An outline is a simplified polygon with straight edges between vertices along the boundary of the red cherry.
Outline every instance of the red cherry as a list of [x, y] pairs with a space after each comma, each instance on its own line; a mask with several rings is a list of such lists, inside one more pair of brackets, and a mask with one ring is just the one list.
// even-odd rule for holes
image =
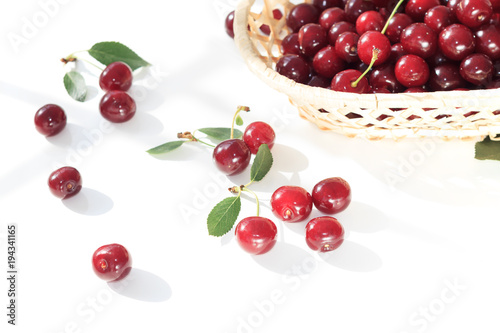
[[357, 52], [357, 45], [359, 38], [359, 36], [356, 32], [347, 31], [340, 34], [337, 39], [335, 43], [335, 51], [340, 58], [345, 61], [349, 63], [353, 63], [359, 60]]
[[305, 220], [311, 213], [313, 204], [311, 195], [303, 188], [298, 186], [282, 186], [273, 193], [270, 202], [273, 213], [280, 219], [287, 222], [299, 222]]
[[429, 68], [425, 60], [418, 56], [410, 54], [402, 56], [396, 63], [395, 68], [395, 74], [397, 79], [400, 83], [406, 87], [416, 87], [421, 86], [425, 84], [429, 78], [430, 74]]
[[457, 5], [455, 13], [458, 20], [463, 24], [470, 28], [477, 28], [484, 24], [488, 23], [493, 12], [493, 8], [491, 2], [488, 0], [461, 0]]
[[500, 59], [500, 26], [492, 24], [488, 24], [483, 26], [476, 30], [475, 35], [476, 46], [475, 53], [482, 53], [486, 55], [493, 61]]
[[286, 19], [286, 22], [289, 28], [294, 32], [298, 32], [301, 27], [306, 24], [311, 23], [317, 23], [320, 12], [315, 6], [306, 3], [302, 3], [293, 7], [290, 11]]
[[119, 244], [110, 244], [99, 247], [94, 253], [92, 257], [92, 266], [95, 273], [98, 277], [108, 282], [121, 280], [129, 274], [132, 268], [132, 259], [129, 253], [125, 247]]
[[64, 199], [69, 198], [79, 193], [82, 187], [82, 180], [81, 176], [79, 172], [76, 168], [67, 166], [66, 167], [62, 167], [56, 170], [51, 173], [48, 179], [48, 184], [49, 188], [53, 195], [59, 198]]
[[412, 54], [419, 56], [424, 59], [434, 55], [437, 49], [437, 34], [429, 27], [424, 23], [419, 22], [411, 24], [404, 29], [401, 34], [400, 39], [404, 49], [407, 53]]
[[453, 24], [444, 28], [440, 33], [438, 39], [439, 48], [446, 57], [452, 60], [460, 61], [464, 58], [470, 54], [474, 52], [475, 46], [475, 39], [473, 34], [469, 28], [464, 25], [460, 24]]
[[385, 35], [380, 32], [376, 31], [368, 31], [359, 37], [357, 48], [358, 55], [361, 61], [366, 64], [370, 64], [373, 57], [373, 53], [374, 49], [378, 49], [378, 55], [373, 65], [377, 66], [383, 63], [390, 57], [391, 51], [391, 45], [389, 39]]
[[392, 44], [399, 43], [400, 39], [401, 32], [408, 26], [413, 23], [412, 19], [409, 15], [402, 13], [396, 13], [393, 17], [389, 22], [387, 29], [385, 33], [388, 38]]
[[292, 54], [297, 55], [301, 55], [300, 47], [298, 39], [298, 33], [294, 33], [286, 36], [283, 40], [281, 44], [281, 50], [283, 55]]
[[315, 207], [322, 212], [328, 214], [336, 214], [346, 209], [349, 205], [351, 201], [351, 189], [348, 182], [339, 177], [331, 177], [323, 180], [317, 183], [314, 187], [311, 194], [312, 194], [313, 202]]
[[110, 122], [119, 123], [125, 122], [131, 119], [135, 114], [136, 110], [136, 106], [135, 102], [132, 97], [123, 91], [117, 90], [109, 91], [102, 97], [99, 106], [101, 115]]
[[360, 14], [357, 19], [355, 25], [357, 33], [361, 35], [367, 31], [373, 30], [377, 31], [381, 31], [385, 25], [385, 21], [381, 14], [377, 11], [373, 10], [371, 11], [367, 11]]
[[440, 0], [408, 0], [408, 1], [405, 7], [405, 13], [409, 15], [413, 20], [423, 22], [425, 14], [429, 9], [434, 7], [440, 5]]
[[313, 251], [328, 252], [337, 249], [344, 242], [344, 229], [338, 220], [329, 216], [325, 216], [319, 217], [310, 220], [306, 226], [306, 243]]
[[451, 9], [443, 5], [439, 5], [432, 8], [427, 11], [424, 18], [424, 23], [433, 30], [438, 33], [446, 27], [451, 24], [456, 22], [452, 13]]
[[37, 131], [43, 135], [47, 136], [51, 136], [55, 135], [59, 133], [63, 130], [66, 125], [67, 121], [66, 115], [64, 111], [60, 106], [53, 104], [48, 104], [41, 107], [35, 114], [34, 121]]
[[298, 39], [300, 48], [302, 53], [308, 57], [312, 57], [320, 50], [328, 44], [327, 31], [319, 24], [310, 23], [301, 27], [298, 33]]
[[273, 147], [275, 138], [275, 133], [272, 127], [268, 124], [264, 122], [259, 121], [251, 123], [247, 126], [243, 135], [243, 139], [246, 144], [250, 150], [251, 154], [257, 154], [259, 147], [263, 144], [267, 144], [270, 150]]
[[335, 74], [346, 68], [344, 60], [339, 57], [334, 47], [330, 45], [328, 45], [315, 54], [312, 62], [313, 68], [319, 75], [328, 78], [333, 78]]
[[292, 54], [286, 54], [280, 58], [276, 64], [276, 71], [280, 74], [286, 77], [299, 83], [306, 83], [310, 78], [311, 73], [311, 69], [308, 63], [301, 56]]
[[126, 63], [118, 61], [110, 64], [104, 69], [100, 75], [99, 84], [102, 90], [107, 91], [116, 90], [127, 91], [131, 87], [133, 78], [131, 69]]
[[328, 32], [328, 40], [330, 45], [335, 45], [337, 39], [340, 34], [347, 31], [356, 32], [355, 29], [355, 25], [349, 22], [344, 21], [340, 21], [333, 24]]
[[226, 16], [225, 23], [225, 30], [228, 36], [232, 38], [234, 38], [234, 28], [233, 30], [234, 22], [234, 10], [233, 10]]
[[264, 254], [272, 249], [276, 243], [277, 229], [275, 224], [270, 220], [266, 218], [257, 216], [253, 216], [245, 218], [239, 222], [235, 229], [235, 234], [238, 244], [248, 253], [256, 255]]
[[251, 153], [249, 148], [243, 140], [239, 139], [228, 139], [220, 143], [214, 148], [213, 155], [213, 159], [215, 164], [218, 169], [227, 175], [236, 175], [244, 171], [251, 159]]
[[370, 90], [370, 86], [365, 76], [354, 86], [353, 85], [359, 78], [362, 74], [360, 71], [352, 69], [346, 69], [336, 74], [332, 80], [330, 88], [335, 91], [345, 92], [360, 93], [368, 93]]
[[445, 62], [436, 66], [431, 69], [428, 84], [433, 91], [442, 91], [453, 90], [465, 87], [466, 83], [460, 74], [460, 70], [458, 65], [454, 63], [449, 62]]
[[463, 59], [460, 65], [460, 73], [463, 78], [467, 81], [473, 84], [478, 85], [484, 85], [492, 81], [494, 70], [493, 62], [492, 62], [487, 55], [475, 53], [477, 54], [472, 54]]
[[319, 18], [319, 22], [318, 22], [322, 27], [328, 31], [334, 23], [340, 22], [341, 21], [345, 21], [346, 19], [345, 13], [343, 9], [337, 7], [333, 7], [331, 8], [325, 9], [321, 14]]

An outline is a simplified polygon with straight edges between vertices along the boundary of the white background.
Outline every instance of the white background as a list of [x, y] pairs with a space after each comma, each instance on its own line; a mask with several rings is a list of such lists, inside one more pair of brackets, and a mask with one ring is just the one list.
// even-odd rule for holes
[[[6, 225], [18, 224], [18, 326], [7, 325], [7, 286], [5, 277], [0, 284], [1, 331], [53, 333], [72, 332], [308, 332], [313, 331], [406, 333], [421, 332], [490, 332], [499, 330], [499, 235], [500, 162], [474, 160], [474, 142], [421, 140], [369, 142], [322, 131], [298, 116], [286, 97], [272, 90], [249, 73], [231, 39], [224, 32], [224, 16], [236, 5], [234, 0], [152, 1], [82, 1], [29, 0], [3, 2], [0, 9], [1, 39], [0, 93], [1, 109], [0, 154], [0, 209], [2, 277], [6, 275]], [[218, 239], [207, 235], [206, 217], [214, 204], [230, 195], [225, 188], [249, 182], [249, 170], [236, 177], [221, 176], [211, 161], [211, 149], [192, 144], [169, 155], [155, 159], [144, 151], [163, 142], [174, 140], [177, 132], [212, 126], [229, 126], [237, 105], [249, 105], [253, 111], [243, 116], [246, 122], [261, 120], [273, 125], [277, 134], [272, 171], [262, 182], [252, 186], [262, 201], [261, 215], [275, 219], [279, 232], [279, 243], [269, 254], [252, 257], [241, 250], [231, 235]], [[121, 41], [154, 65], [137, 73], [131, 93], [137, 100], [138, 112], [128, 124], [108, 124], [97, 111], [101, 94], [97, 82], [98, 70], [82, 65], [90, 89], [88, 102], [78, 103], [67, 96], [61, 81], [66, 70], [58, 59], [102, 41]], [[337, 216], [346, 229], [345, 245], [326, 257], [311, 251], [304, 242], [304, 223], [286, 225], [271, 216], [269, 197], [281, 185], [298, 185], [310, 190], [320, 179], [340, 175], [352, 185], [353, 201], [349, 208]], [[92, 254], [99, 246], [115, 242], [125, 245], [133, 257], [135, 269], [122, 284], [109, 285], [94, 276], [90, 263]], [[55, 168], [69, 164], [80, 170], [85, 188], [72, 199], [61, 201], [51, 195], [45, 182]], [[36, 110], [46, 103], [57, 103], [67, 111], [68, 126], [60, 135], [46, 139], [34, 129], [33, 118]], [[255, 203], [245, 195], [240, 217], [254, 215]]]

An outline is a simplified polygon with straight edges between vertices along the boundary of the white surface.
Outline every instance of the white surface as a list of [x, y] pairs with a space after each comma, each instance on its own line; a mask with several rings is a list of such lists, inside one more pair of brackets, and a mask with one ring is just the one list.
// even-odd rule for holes
[[[0, 11], [1, 45], [0, 87], [3, 125], [0, 134], [0, 214], [2, 249], [2, 277], [6, 274], [5, 230], [8, 223], [18, 223], [18, 326], [6, 325], [7, 286], [4, 277], [0, 285], [1, 331], [54, 333], [71, 332], [302, 332], [319, 331], [354, 332], [488, 332], [499, 331], [499, 225], [500, 171], [498, 162], [473, 160], [473, 142], [393, 141], [367, 142], [320, 131], [313, 125], [299, 118], [284, 96], [274, 92], [251, 75], [222, 27], [225, 14], [236, 5], [233, 0], [209, 0], [162, 2], [148, 0], [139, 2], [68, 1], [51, 9], [52, 16], [16, 48], [7, 37], [22, 34], [26, 20], [43, 19], [43, 4], [53, 0], [4, 2]], [[250, 172], [231, 178], [221, 177], [212, 164], [210, 149], [193, 145], [161, 158], [150, 157], [144, 150], [174, 138], [177, 132], [210, 126], [229, 126], [236, 105], [249, 105], [253, 112], [243, 115], [247, 123], [258, 119], [272, 124], [277, 132], [273, 169], [261, 183], [252, 185], [262, 201], [262, 215], [275, 219], [279, 230], [279, 244], [269, 254], [255, 258], [243, 252], [229, 235], [220, 239], [207, 236], [206, 217], [214, 204], [230, 195], [225, 188], [246, 183]], [[106, 127], [96, 108], [101, 95], [95, 72], [91, 67], [86, 75], [92, 98], [83, 104], [68, 98], [62, 84], [64, 69], [58, 59], [100, 41], [119, 40], [155, 66], [139, 73], [132, 92], [138, 101], [138, 112], [130, 122]], [[301, 185], [310, 191], [318, 180], [337, 175], [351, 182], [354, 203], [338, 217], [346, 228], [346, 244], [327, 257], [310, 251], [303, 240], [303, 224], [285, 225], [272, 216], [268, 200], [277, 187], [288, 184]], [[125, 284], [109, 286], [94, 275], [89, 262], [95, 248], [114, 241], [125, 245], [133, 255], [135, 269]], [[80, 169], [85, 188], [74, 198], [62, 202], [51, 195], [45, 183], [51, 171], [68, 163]], [[68, 114], [68, 125], [62, 134], [47, 140], [35, 131], [32, 119], [36, 110], [47, 102], [61, 105]], [[241, 217], [254, 214], [255, 204], [245, 196]]]

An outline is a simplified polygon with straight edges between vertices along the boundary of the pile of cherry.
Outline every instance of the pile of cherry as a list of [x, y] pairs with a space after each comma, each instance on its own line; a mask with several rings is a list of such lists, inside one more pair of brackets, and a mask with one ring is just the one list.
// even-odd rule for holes
[[[291, 33], [284, 38], [281, 44], [282, 56], [276, 64], [277, 72], [297, 82], [343, 92], [376, 93], [423, 92], [500, 88], [500, 0], [385, 0], [313, 0], [312, 3], [304, 3], [294, 6], [287, 15], [286, 22]], [[283, 15], [276, 9], [272, 14], [276, 20]], [[269, 30], [267, 26], [261, 26], [261, 33], [268, 34]]]

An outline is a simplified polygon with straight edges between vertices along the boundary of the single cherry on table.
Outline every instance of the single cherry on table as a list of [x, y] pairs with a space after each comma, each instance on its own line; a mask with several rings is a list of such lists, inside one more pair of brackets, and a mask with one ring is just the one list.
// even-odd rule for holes
[[306, 243], [312, 250], [322, 252], [328, 252], [336, 249], [344, 242], [344, 228], [337, 219], [330, 216], [322, 216], [310, 220], [306, 226]]
[[253, 216], [242, 219], [235, 228], [235, 236], [240, 246], [248, 253], [256, 255], [264, 254], [272, 249], [276, 243], [277, 231], [276, 225], [269, 219], [258, 216]]
[[216, 146], [213, 152], [213, 159], [215, 164], [218, 169], [227, 175], [236, 175], [244, 171], [247, 166], [249, 165], [251, 157], [251, 151], [245, 142], [240, 139], [230, 139], [223, 141]]
[[119, 61], [110, 64], [104, 69], [100, 75], [99, 80], [99, 84], [102, 90], [107, 91], [116, 90], [125, 91], [129, 90], [132, 85], [133, 78], [131, 69], [126, 63]]
[[53, 136], [61, 132], [65, 127], [67, 122], [67, 118], [65, 112], [59, 105], [53, 104], [46, 104], [39, 109], [35, 114], [34, 121], [37, 131], [43, 135], [47, 136]]
[[346, 209], [349, 205], [351, 201], [351, 189], [349, 183], [340, 177], [333, 177], [322, 180], [315, 185], [312, 191], [312, 197], [314, 206], [323, 213], [330, 214], [336, 214]]
[[59, 198], [64, 199], [69, 198], [79, 193], [82, 187], [82, 178], [79, 172], [76, 168], [68, 166], [59, 168], [51, 173], [48, 179], [48, 184], [49, 188], [53, 195]]
[[119, 244], [114, 243], [99, 247], [94, 253], [92, 257], [92, 266], [95, 273], [99, 278], [108, 282], [121, 280], [129, 274], [132, 268], [132, 260], [131, 256], [126, 248]]
[[311, 213], [313, 204], [312, 197], [304, 188], [297, 186], [282, 186], [273, 193], [270, 201], [272, 212], [280, 219], [286, 222], [299, 222], [305, 220]]

